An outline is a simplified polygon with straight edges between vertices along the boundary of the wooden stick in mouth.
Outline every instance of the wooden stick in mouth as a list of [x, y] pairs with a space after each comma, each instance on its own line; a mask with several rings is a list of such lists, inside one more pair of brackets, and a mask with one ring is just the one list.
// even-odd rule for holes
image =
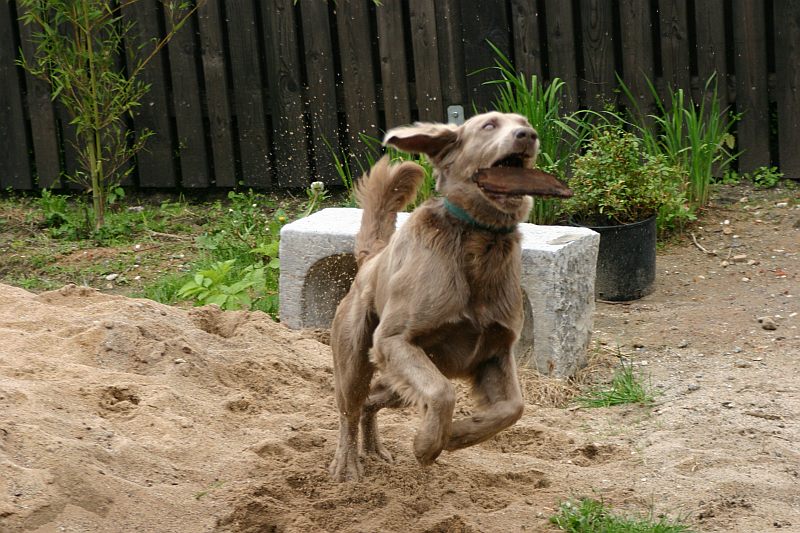
[[568, 198], [573, 195], [572, 191], [554, 176], [537, 169], [513, 167], [492, 167], [478, 170], [473, 176], [473, 180], [484, 190], [491, 193], [514, 195], [525, 195], [548, 196], [564, 198]]

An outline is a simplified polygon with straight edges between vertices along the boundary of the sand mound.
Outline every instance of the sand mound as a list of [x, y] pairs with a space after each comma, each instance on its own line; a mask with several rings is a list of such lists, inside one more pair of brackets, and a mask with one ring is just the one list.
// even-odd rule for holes
[[387, 445], [396, 455], [396, 465], [367, 463], [368, 480], [359, 484], [336, 484], [329, 482], [326, 467], [333, 453], [337, 424], [333, 401], [329, 348], [308, 335], [290, 331], [261, 313], [223, 312], [213, 306], [186, 311], [145, 300], [127, 299], [73, 286], [38, 295], [0, 284], [0, 499], [0, 524], [3, 530], [138, 531], [406, 531], [411, 523], [419, 531], [484, 531], [476, 516], [493, 514], [510, 506], [530, 508], [525, 496], [551, 485], [540, 465], [505, 457], [507, 453], [534, 450], [539, 457], [559, 458], [577, 448], [566, 436], [522, 424], [476, 451], [445, 457], [432, 469], [420, 470], [411, 453], [414, 413], [402, 412], [384, 415]]
[[745, 515], [759, 525], [781, 515], [789, 524], [796, 518], [786, 505], [791, 501], [792, 473], [775, 476], [797, 457], [785, 445], [761, 477], [750, 472], [743, 487], [742, 468], [751, 457], [738, 458], [712, 441], [695, 442], [691, 454], [685, 448], [697, 429], [678, 407], [697, 401], [676, 393], [671, 414], [652, 417], [641, 407], [586, 412], [528, 405], [523, 420], [487, 443], [444, 456], [432, 468], [420, 469], [410, 452], [417, 415], [407, 409], [380, 415], [385, 443], [395, 457], [395, 465], [368, 461], [363, 483], [331, 483], [326, 470], [336, 443], [337, 419], [333, 403], [330, 351], [317, 332], [291, 332], [262, 313], [224, 312], [212, 307], [184, 310], [72, 286], [38, 295], [0, 284], [0, 531], [141, 532], [229, 532], [394, 531], [451, 532], [549, 530], [547, 519], [561, 498], [593, 493], [618, 506], [646, 509], [655, 502], [670, 511], [689, 511], [694, 517], [727, 531]]
[[204, 531], [215, 526], [215, 508], [225, 509], [210, 493], [251, 479], [245, 471], [269, 456], [282, 464], [294, 449], [313, 449], [326, 441], [307, 431], [309, 415], [330, 412], [331, 382], [328, 347], [291, 332], [259, 313], [224, 313], [213, 307], [184, 311], [145, 300], [126, 299], [72, 286], [38, 296], [0, 284], [0, 529], [27, 529], [67, 523], [87, 531]]

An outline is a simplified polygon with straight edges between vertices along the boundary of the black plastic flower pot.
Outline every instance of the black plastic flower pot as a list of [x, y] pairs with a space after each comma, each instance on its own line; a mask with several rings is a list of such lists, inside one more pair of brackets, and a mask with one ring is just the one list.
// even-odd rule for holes
[[599, 233], [600, 239], [596, 272], [595, 295], [598, 300], [617, 301], [628, 301], [638, 299], [651, 293], [654, 288], [656, 261], [656, 216], [630, 224], [604, 226], [594, 226], [581, 224]]

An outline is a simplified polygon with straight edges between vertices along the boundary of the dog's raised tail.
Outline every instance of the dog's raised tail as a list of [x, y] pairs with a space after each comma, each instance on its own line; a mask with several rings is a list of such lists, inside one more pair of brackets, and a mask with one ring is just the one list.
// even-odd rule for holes
[[398, 164], [390, 164], [389, 156], [384, 156], [358, 182], [355, 193], [357, 201], [363, 209], [361, 227], [356, 237], [355, 248], [355, 258], [359, 267], [368, 259], [384, 248], [395, 230], [397, 213], [413, 200], [424, 177], [424, 169], [414, 162], [405, 162]]

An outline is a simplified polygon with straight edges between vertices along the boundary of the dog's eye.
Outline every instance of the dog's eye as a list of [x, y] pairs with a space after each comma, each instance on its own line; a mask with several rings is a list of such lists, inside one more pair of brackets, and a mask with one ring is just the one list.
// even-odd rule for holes
[[484, 130], [491, 130], [495, 128], [495, 124], [492, 122], [487, 122], [483, 127]]

